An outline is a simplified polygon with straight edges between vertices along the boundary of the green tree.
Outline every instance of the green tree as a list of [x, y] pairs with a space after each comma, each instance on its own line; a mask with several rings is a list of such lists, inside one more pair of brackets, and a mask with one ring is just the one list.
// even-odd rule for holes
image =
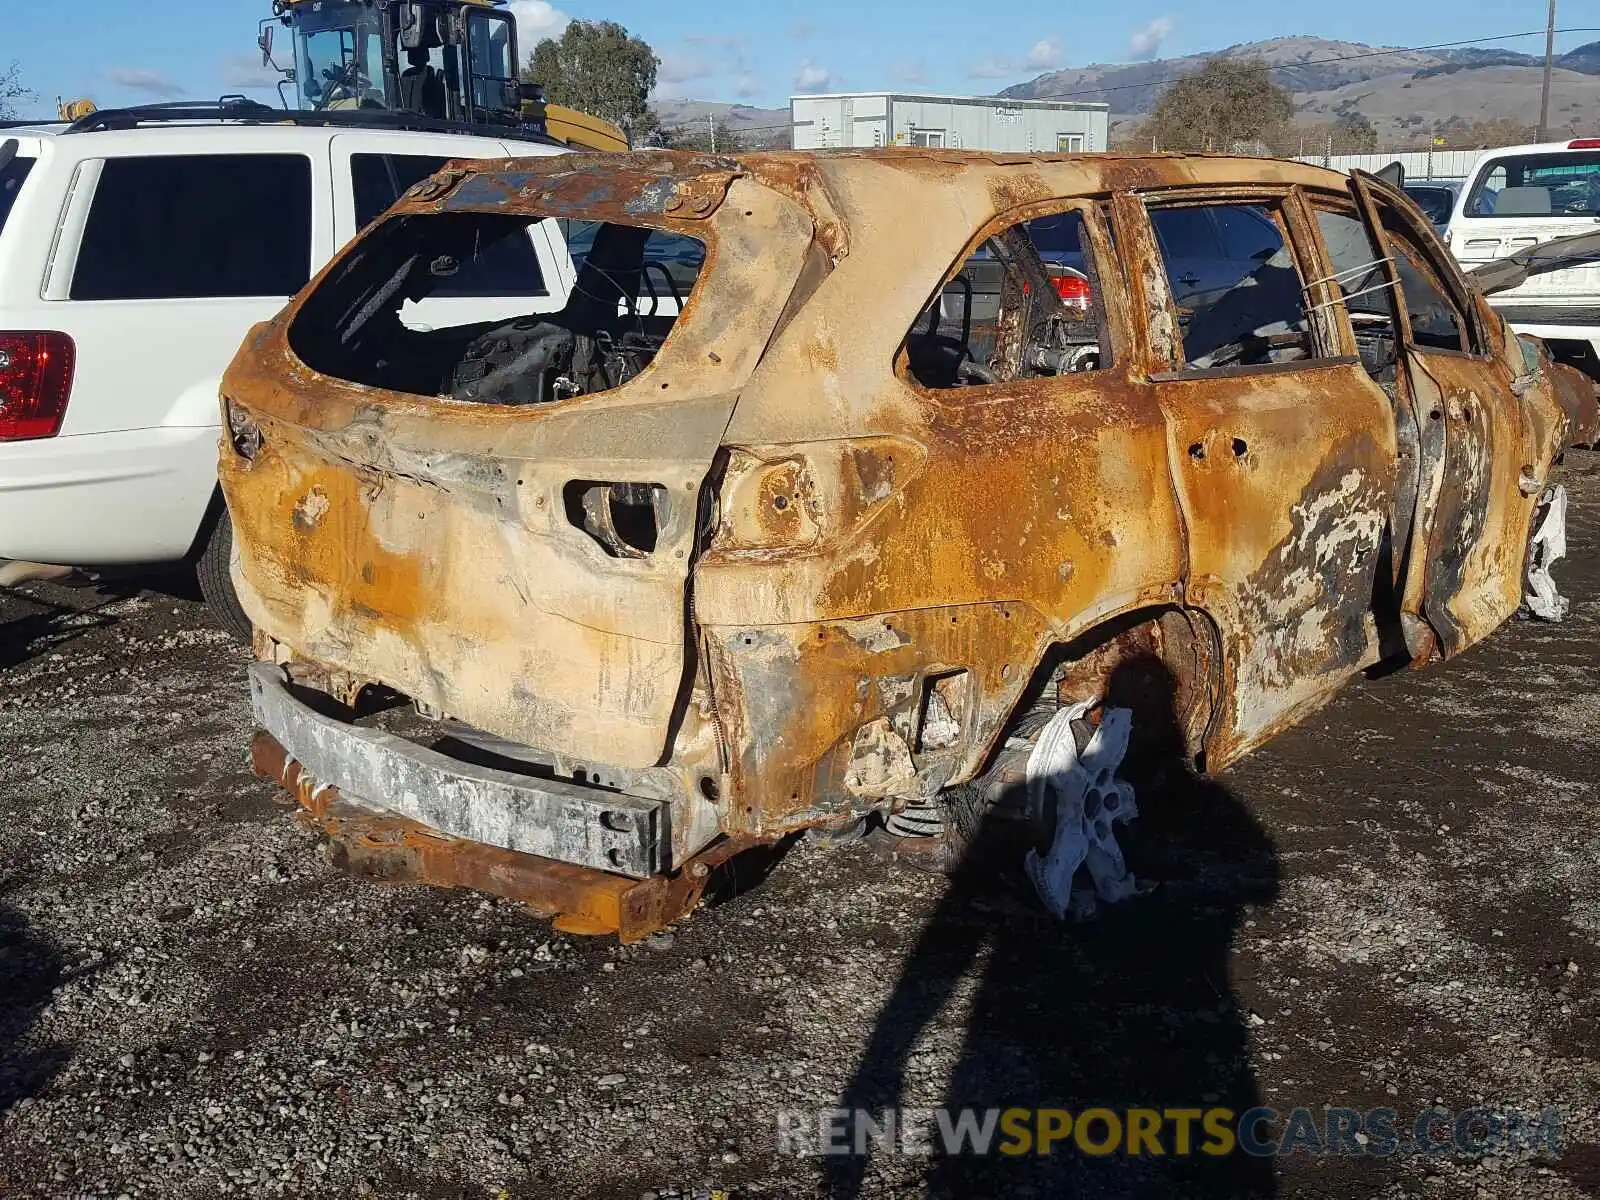
[[20, 64], [13, 62], [7, 67], [0, 70], [0, 119], [10, 119], [17, 116], [16, 104], [33, 99], [33, 93], [21, 84]]
[[659, 125], [648, 99], [655, 86], [659, 61], [649, 45], [614, 21], [571, 21], [559, 39], [542, 39], [533, 50], [523, 79], [543, 85], [547, 100], [598, 116], [620, 126], [635, 145], [646, 141]]
[[1162, 92], [1152, 113], [1140, 128], [1140, 140], [1147, 145], [1153, 140], [1160, 149], [1196, 151], [1251, 151], [1281, 141], [1294, 110], [1290, 93], [1273, 82], [1270, 69], [1263, 59], [1211, 58], [1198, 69], [1178, 79]]

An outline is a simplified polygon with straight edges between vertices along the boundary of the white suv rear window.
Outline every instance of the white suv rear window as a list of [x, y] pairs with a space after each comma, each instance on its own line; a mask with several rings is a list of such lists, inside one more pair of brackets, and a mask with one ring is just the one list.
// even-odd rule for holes
[[34, 159], [20, 156], [14, 158], [0, 169], [0, 232], [2, 232], [12, 208], [33, 165]]
[[1600, 153], [1561, 153], [1518, 155], [1493, 159], [1480, 171], [1463, 211], [1466, 217], [1515, 218], [1600, 216]]
[[105, 160], [80, 247], [70, 295], [73, 300], [108, 300], [292, 296], [309, 280], [311, 245], [311, 165], [308, 156], [294, 154], [123, 157]]

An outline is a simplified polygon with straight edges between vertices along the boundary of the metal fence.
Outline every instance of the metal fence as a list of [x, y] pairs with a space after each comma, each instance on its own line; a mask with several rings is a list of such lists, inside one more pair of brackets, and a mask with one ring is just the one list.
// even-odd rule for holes
[[1351, 154], [1313, 155], [1296, 156], [1298, 161], [1346, 172], [1356, 169], [1374, 173], [1397, 161], [1401, 163], [1408, 179], [1466, 179], [1474, 164], [1484, 151], [1475, 149], [1467, 150], [1436, 149], [1432, 150], [1400, 152], [1395, 151]]

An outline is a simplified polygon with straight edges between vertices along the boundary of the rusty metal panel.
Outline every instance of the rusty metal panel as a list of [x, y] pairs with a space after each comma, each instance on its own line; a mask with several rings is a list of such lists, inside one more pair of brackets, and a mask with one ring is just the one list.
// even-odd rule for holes
[[[223, 393], [248, 410], [263, 434], [259, 454], [246, 460], [223, 439], [219, 474], [235, 520], [239, 553], [234, 582], [253, 621], [305, 658], [338, 664], [482, 728], [549, 749], [583, 754], [602, 742], [617, 765], [639, 767], [662, 761], [685, 672], [685, 591], [702, 486], [735, 398], [784, 306], [811, 240], [811, 221], [790, 199], [743, 179], [729, 186], [730, 202], [696, 232], [709, 246], [703, 283], [653, 365], [618, 390], [533, 408], [479, 406], [386, 391], [319, 376], [297, 359], [287, 340], [299, 303], [251, 336], [225, 378]], [[573, 481], [598, 479], [660, 485], [672, 503], [649, 560], [615, 558], [567, 516], [564, 491]], [[625, 192], [607, 202], [625, 209]]]
[[1566, 445], [1585, 447], [1600, 445], [1600, 398], [1595, 381], [1576, 368], [1564, 364], [1551, 362], [1545, 367], [1555, 391], [1556, 398], [1568, 422]]
[[[1516, 610], [1521, 600], [1521, 572], [1538, 491], [1521, 483], [1525, 473], [1542, 481], [1546, 471], [1522, 419], [1523, 399], [1514, 395], [1499, 363], [1462, 355], [1432, 354], [1413, 348], [1408, 356], [1420, 399], [1427, 400], [1422, 416], [1434, 439], [1443, 438], [1441, 481], [1429, 516], [1425, 557], [1423, 612], [1438, 636], [1446, 657], [1484, 638]], [[1552, 386], [1545, 383], [1536, 399], [1548, 402]]]
[[1187, 534], [1186, 601], [1210, 614], [1222, 630], [1229, 704], [1211, 750], [1211, 759], [1225, 762], [1329, 698], [1333, 690], [1376, 656], [1375, 630], [1370, 617], [1381, 544], [1395, 484], [1395, 441], [1389, 401], [1357, 364], [1334, 363], [1252, 375], [1164, 380], [1156, 385], [1168, 423], [1171, 457]]

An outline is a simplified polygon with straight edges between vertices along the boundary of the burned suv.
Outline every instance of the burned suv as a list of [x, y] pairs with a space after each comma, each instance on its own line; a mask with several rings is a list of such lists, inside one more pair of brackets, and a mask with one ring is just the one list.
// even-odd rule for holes
[[[291, 786], [352, 866], [523, 898], [572, 929], [640, 935], [684, 913], [734, 852], [802, 830], [887, 822], [896, 835], [959, 836], [950, 798], [979, 809], [1025, 769], [1052, 712], [1093, 713], [1118, 665], [1137, 659], [1162, 668], [1173, 727], [1193, 759], [1218, 768], [1304, 717], [1364, 667], [1455, 656], [1515, 612], [1559, 496], [1548, 481], [1566, 426], [1551, 364], [1509, 335], [1410, 201], [1381, 182], [1292, 163], [1226, 157], [1005, 155], [898, 150], [716, 157], [672, 152], [451, 166], [413, 189], [241, 349], [224, 381], [221, 477], [237, 532], [236, 589], [256, 628], [257, 768]], [[564, 309], [458, 326], [416, 307], [495, 244], [541, 221], [567, 244], [575, 277]]]

